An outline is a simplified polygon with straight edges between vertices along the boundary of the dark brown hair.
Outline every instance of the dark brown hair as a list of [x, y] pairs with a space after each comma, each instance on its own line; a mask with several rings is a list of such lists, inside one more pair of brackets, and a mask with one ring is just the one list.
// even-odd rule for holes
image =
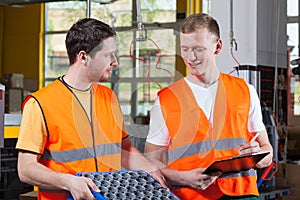
[[98, 51], [101, 50], [101, 46], [97, 46], [102, 43], [107, 38], [115, 36], [116, 32], [108, 25], [96, 19], [89, 18], [85, 18], [78, 21], [71, 27], [67, 33], [66, 40], [65, 38], [65, 43], [69, 59], [70, 66], [75, 63], [77, 54], [81, 51], [84, 51], [92, 56]]

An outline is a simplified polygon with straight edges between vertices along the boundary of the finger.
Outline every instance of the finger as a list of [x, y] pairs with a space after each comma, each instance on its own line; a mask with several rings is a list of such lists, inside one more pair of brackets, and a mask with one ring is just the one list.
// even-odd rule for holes
[[204, 185], [208, 185], [211, 181], [213, 179], [210, 178], [205, 179], [203, 181]]
[[157, 177], [158, 182], [160, 183], [162, 187], [167, 188], [168, 188], [167, 183], [164, 177], [165, 176], [159, 176], [161, 177]]
[[202, 179], [200, 183], [197, 187], [197, 189], [201, 190], [205, 190], [206, 186], [205, 188], [205, 181], [203, 180]]
[[211, 177], [203, 180], [202, 190], [204, 190], [210, 186], [215, 180], [215, 179]]
[[214, 172], [210, 174], [213, 178], [217, 178], [221, 175], [222, 175], [223, 172], [221, 171], [217, 171], [215, 172]]
[[96, 192], [100, 192], [100, 190], [99, 189], [91, 179], [88, 179], [90, 180], [86, 180], [88, 181], [86, 182], [89, 188], [90, 188]]
[[247, 147], [247, 143], [242, 143], [244, 144], [239, 144], [237, 147], [237, 149], [243, 149]]
[[87, 198], [87, 199], [94, 200], [96, 199], [90, 190], [89, 190], [85, 193]]
[[253, 152], [251, 153], [256, 153], [260, 152], [261, 148], [260, 149], [259, 143], [255, 142], [254, 142], [251, 147], [253, 148], [251, 148]]

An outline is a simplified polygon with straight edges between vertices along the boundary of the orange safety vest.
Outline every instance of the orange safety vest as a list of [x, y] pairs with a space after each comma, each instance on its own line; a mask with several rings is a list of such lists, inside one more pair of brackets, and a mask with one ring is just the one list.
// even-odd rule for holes
[[[120, 170], [121, 166], [121, 153], [122, 129], [123, 123], [122, 114], [116, 97], [110, 88], [94, 83], [92, 84], [91, 93], [91, 118], [91, 122], [77, 98], [69, 88], [60, 81], [58, 80], [31, 95], [36, 99], [42, 111], [48, 134], [48, 138], [43, 153], [39, 162], [43, 165], [55, 171], [63, 173], [75, 174], [78, 172], [95, 172], [97, 164], [98, 171], [107, 171]], [[69, 192], [56, 190], [47, 190], [39, 188], [39, 199], [66, 199]]]
[[[231, 76], [221, 73], [219, 81], [214, 108], [213, 119], [213, 125], [211, 125], [204, 113], [198, 105], [191, 90], [185, 81], [182, 79], [158, 92], [163, 115], [170, 134], [171, 142], [168, 152], [168, 166], [172, 169], [182, 171], [191, 170], [197, 168], [206, 168], [214, 161], [238, 155], [237, 146], [250, 140], [250, 136], [247, 129], [248, 117], [250, 106], [250, 95], [248, 87], [243, 79]], [[190, 187], [172, 190], [172, 192], [180, 198], [188, 200], [197, 199], [218, 199], [224, 194], [231, 196], [254, 195], [258, 196], [258, 192], [256, 184], [256, 172], [252, 168], [251, 170], [229, 175], [223, 175], [214, 183], [204, 191], [194, 189]]]

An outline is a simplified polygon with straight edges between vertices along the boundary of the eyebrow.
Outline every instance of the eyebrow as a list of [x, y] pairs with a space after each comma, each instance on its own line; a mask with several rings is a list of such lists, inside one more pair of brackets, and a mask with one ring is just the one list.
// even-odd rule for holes
[[102, 54], [111, 54], [116, 52], [116, 50], [110, 51], [104, 51], [106, 50], [102, 51]]
[[205, 47], [199, 46], [195, 46], [189, 47], [184, 45], [180, 45], [181, 48], [200, 48], [205, 49]]

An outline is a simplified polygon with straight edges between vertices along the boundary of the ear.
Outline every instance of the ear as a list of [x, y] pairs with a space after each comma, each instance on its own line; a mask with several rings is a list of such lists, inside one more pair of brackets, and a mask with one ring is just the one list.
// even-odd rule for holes
[[220, 39], [219, 38], [216, 45], [216, 49], [214, 54], [216, 55], [219, 54], [222, 48], [222, 40]]
[[88, 63], [87, 62], [87, 53], [86, 52], [82, 50], [82, 52], [81, 50], [78, 54], [78, 61], [79, 61], [84, 64]]

